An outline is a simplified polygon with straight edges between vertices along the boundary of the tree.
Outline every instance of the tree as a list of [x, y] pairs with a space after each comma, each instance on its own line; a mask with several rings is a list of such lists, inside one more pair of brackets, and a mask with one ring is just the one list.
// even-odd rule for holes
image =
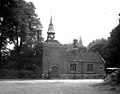
[[93, 40], [91, 43], [90, 42], [87, 48], [88, 51], [96, 52], [100, 52], [98, 53], [103, 57], [101, 58], [105, 58], [104, 59], [106, 63], [105, 62], [106, 68], [109, 64], [108, 63], [108, 51], [109, 53], [108, 44], [108, 40], [103, 38], [99, 39]]
[[118, 26], [117, 26], [111, 31], [110, 36], [108, 40], [108, 41], [109, 55], [108, 53], [110, 65], [113, 67], [120, 67], [120, 24], [119, 22]]
[[88, 51], [99, 52], [101, 52], [102, 48], [103, 50], [104, 48], [107, 44], [107, 40], [103, 38], [94, 40], [90, 43], [89, 42], [88, 48], [87, 46]]
[[[41, 27], [41, 24], [35, 13], [35, 8], [33, 4], [34, 3], [29, 2], [28, 4], [26, 1], [21, 0], [17, 0], [15, 3], [15, 7], [13, 8], [14, 20], [14, 25], [11, 34], [12, 34], [10, 40], [14, 43], [15, 47], [15, 48], [18, 54], [21, 51], [22, 45], [31, 41], [32, 43], [32, 41], [35, 42], [36, 38], [37, 27], [40, 25]], [[13, 35], [15, 36], [12, 36]]]
[[10, 28], [9, 27], [11, 24], [12, 18], [11, 20], [12, 14], [11, 15], [12, 10], [11, 12], [11, 7], [14, 3], [13, 0], [1, 0], [0, 3], [0, 68], [1, 66], [1, 62], [3, 62], [3, 56], [4, 52], [3, 54], [4, 50], [6, 50], [6, 46], [8, 42], [8, 38], [9, 34], [8, 35], [9, 31]]
[[6, 44], [9, 42], [14, 44], [15, 48], [18, 51], [16, 52], [20, 52], [21, 48], [23, 44], [24, 43], [31, 39], [31, 41], [35, 41], [36, 37], [35, 36], [37, 31], [37, 27], [40, 26], [41, 26], [41, 24], [35, 13], [35, 8], [32, 2], [27, 3], [26, 1], [22, 0], [1, 0], [0, 3], [1, 7], [0, 5], [0, 12], [1, 10], [0, 17], [0, 36], [1, 40], [0, 43], [1, 41], [0, 49]]
[[41, 28], [41, 24], [35, 12], [35, 8], [32, 2], [28, 2], [28, 4], [26, 1], [22, 0], [0, 0], [0, 13], [1, 11], [0, 16], [0, 63], [2, 60], [3, 53], [4, 51], [2, 50], [6, 50], [6, 47], [8, 43], [10, 43], [14, 44], [14, 49], [16, 52], [16, 54], [19, 54], [21, 51], [22, 46], [27, 43], [31, 41], [32, 43], [36, 41], [36, 37], [35, 34], [36, 36], [37, 27], [40, 26]]

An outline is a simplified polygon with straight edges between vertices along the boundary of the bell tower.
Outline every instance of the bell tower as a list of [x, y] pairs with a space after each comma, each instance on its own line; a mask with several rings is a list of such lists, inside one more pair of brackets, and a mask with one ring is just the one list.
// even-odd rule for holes
[[47, 36], [47, 40], [54, 40], [55, 36], [54, 27], [52, 21], [52, 17], [51, 15], [50, 23], [48, 29]]

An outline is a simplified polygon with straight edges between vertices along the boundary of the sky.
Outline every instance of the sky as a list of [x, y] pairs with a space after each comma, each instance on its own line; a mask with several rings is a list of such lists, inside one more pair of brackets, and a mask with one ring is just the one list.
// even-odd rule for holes
[[[46, 40], [47, 36], [47, 32], [50, 21], [51, 15], [52, 15], [53, 22], [55, 34], [55, 39], [59, 41], [60, 43], [64, 44], [73, 42], [73, 39], [78, 39], [78, 41], [80, 36], [81, 36], [83, 43], [84, 46], [86, 46], [91, 42], [96, 39], [104, 38], [108, 38], [112, 29], [118, 25], [119, 20], [120, 6], [120, 0], [26, 0], [28, 3], [29, 1], [33, 2], [36, 8], [36, 13], [40, 19], [41, 22], [43, 26], [42, 33], [45, 40]], [[52, 9], [52, 13], [51, 11]]]

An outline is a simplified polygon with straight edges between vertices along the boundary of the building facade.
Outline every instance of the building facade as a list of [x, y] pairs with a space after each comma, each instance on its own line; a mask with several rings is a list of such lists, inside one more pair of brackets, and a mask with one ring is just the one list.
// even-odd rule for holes
[[52, 16], [51, 18], [47, 34], [47, 39], [44, 43], [43, 41], [43, 62], [42, 67], [43, 71], [43, 75], [45, 78], [45, 75], [50, 78], [53, 79], [64, 79], [81, 78], [101, 78], [103, 77], [105, 73], [104, 68], [104, 63], [105, 63], [103, 59], [102, 58], [99, 53], [87, 52], [83, 50], [79, 50], [79, 49], [82, 44], [79, 44], [79, 48], [77, 45], [78, 44], [76, 40], [74, 40], [73, 44], [73, 48], [70, 50], [68, 50], [68, 47], [64, 45], [63, 45], [56, 40], [55, 41], [55, 36], [54, 27], [52, 21]]

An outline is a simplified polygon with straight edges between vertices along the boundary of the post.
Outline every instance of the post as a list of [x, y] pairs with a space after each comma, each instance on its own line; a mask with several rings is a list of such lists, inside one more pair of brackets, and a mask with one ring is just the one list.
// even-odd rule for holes
[[83, 79], [83, 62], [81, 62], [81, 76]]

